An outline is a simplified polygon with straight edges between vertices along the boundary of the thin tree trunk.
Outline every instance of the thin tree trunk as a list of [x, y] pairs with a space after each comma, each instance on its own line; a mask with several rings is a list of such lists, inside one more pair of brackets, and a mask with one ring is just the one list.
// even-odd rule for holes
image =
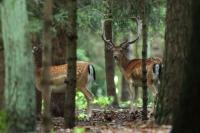
[[5, 66], [5, 107], [7, 114], [7, 119], [8, 123], [7, 125], [8, 133], [19, 133], [34, 132], [36, 131], [35, 102], [34, 74], [34, 67], [32, 57], [31, 47], [27, 33], [28, 19], [26, 7], [26, 0], [4, 0], [1, 7], [1, 13], [2, 29], [4, 46]]
[[[122, 84], [120, 85], [122, 85], [121, 89], [122, 87], [121, 94], [121, 99], [122, 101], [126, 101], [129, 100], [129, 90], [128, 92], [129, 86], [127, 82], [124, 77], [123, 75], [122, 77]], [[131, 48], [130, 45], [127, 49], [126, 53], [126, 57], [130, 58], [131, 54]]]
[[147, 73], [146, 66], [147, 52], [147, 48], [148, 32], [148, 25], [147, 18], [146, 5], [146, 1], [144, 0], [142, 0], [142, 21], [143, 19], [142, 27], [143, 33], [142, 31], [143, 35], [143, 41], [142, 56], [142, 70], [143, 76], [142, 80], [143, 96], [143, 107], [142, 118], [143, 120], [147, 120], [147, 106], [148, 102], [147, 87]]
[[[106, 77], [107, 93], [108, 96], [112, 96], [114, 99], [113, 105], [116, 106], [118, 106], [118, 102], [115, 88], [114, 77], [114, 66], [113, 53], [111, 51], [107, 50], [106, 45], [108, 44], [105, 44], [105, 65]], [[112, 0], [105, 0], [105, 5], [106, 11], [105, 9], [105, 14], [104, 29], [106, 38], [112, 40], [112, 11], [111, 13]]]
[[49, 76], [50, 78], [49, 72], [49, 68], [51, 64], [51, 49], [52, 37], [51, 32], [52, 16], [52, 4], [53, 4], [52, 0], [46, 0], [44, 6], [44, 11], [43, 16], [44, 22], [43, 39], [42, 41], [43, 45], [42, 63], [42, 69], [43, 67], [42, 74], [42, 83], [41, 81], [42, 89], [42, 97], [44, 101], [44, 108], [42, 116], [42, 133], [50, 133], [51, 129], [51, 124], [50, 107], [50, 101], [52, 100], [48, 98], [51, 98], [50, 85], [50, 81]]
[[165, 49], [164, 58], [163, 63], [164, 61], [164, 67], [162, 73], [163, 76], [161, 82], [161, 87], [159, 88], [158, 97], [158, 103], [156, 109], [156, 114], [155, 116], [157, 123], [162, 124], [171, 124], [173, 116], [174, 108], [178, 106], [181, 86], [185, 73], [184, 72], [184, 65], [186, 61], [185, 57], [186, 55], [187, 47], [187, 43], [188, 45], [190, 39], [190, 35], [191, 23], [190, 25], [191, 17], [191, 1], [173, 0], [168, 0], [167, 3], [166, 29], [165, 42]]
[[121, 101], [125, 101], [129, 100], [129, 96], [128, 87], [129, 87], [127, 82], [124, 77], [123, 75], [122, 77], [122, 83], [121, 87], [122, 85], [121, 89], [122, 87], [121, 94]]
[[4, 99], [4, 85], [5, 79], [4, 81], [5, 77], [5, 73], [4, 58], [4, 53], [3, 46], [2, 37], [0, 40], [0, 110], [3, 109]]
[[67, 56], [68, 70], [66, 83], [67, 87], [65, 93], [65, 99], [64, 114], [65, 128], [73, 128], [75, 125], [75, 102], [76, 84], [76, 62], [77, 54], [76, 56], [77, 42], [77, 23], [76, 25], [77, 19], [77, 1], [75, 0], [69, 0], [67, 4], [68, 14], [68, 18], [71, 18], [68, 20], [67, 39]]
[[[61, 24], [56, 27], [57, 31], [56, 33], [57, 33], [55, 38], [53, 38], [52, 49], [52, 65], [58, 65], [65, 64], [67, 59], [66, 52], [68, 51], [66, 50], [67, 44], [66, 46], [67, 40], [66, 41], [67, 35], [67, 31], [66, 24]], [[55, 117], [61, 116], [59, 117], [64, 117], [64, 104], [65, 94], [63, 93], [54, 93], [51, 98], [51, 108], [52, 116], [57, 116]], [[62, 5], [66, 5], [66, 1], [59, 1]], [[62, 6], [59, 6], [59, 8], [64, 9]]]

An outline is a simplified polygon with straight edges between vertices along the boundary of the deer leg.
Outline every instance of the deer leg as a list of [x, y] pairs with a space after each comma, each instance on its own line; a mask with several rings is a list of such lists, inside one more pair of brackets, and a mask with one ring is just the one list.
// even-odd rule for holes
[[157, 89], [156, 87], [153, 83], [150, 88], [152, 92], [154, 98], [155, 96], [156, 98], [157, 92], [158, 94]]
[[134, 112], [135, 110], [134, 104], [132, 103], [134, 103], [135, 95], [135, 87], [134, 89], [133, 84], [131, 81], [129, 84], [129, 91], [131, 103], [130, 107], [131, 105], [131, 109], [130, 112]]
[[152, 85], [150, 88], [152, 92], [153, 98], [154, 96], [153, 109], [153, 114], [155, 111], [157, 99], [157, 92], [158, 94], [156, 86], [153, 84]]
[[43, 99], [42, 104], [42, 114], [41, 112], [42, 116], [41, 119], [42, 123], [41, 123], [42, 125], [40, 131], [41, 132], [47, 131], [45, 130], [49, 128], [50, 128], [51, 124], [51, 118], [50, 107], [51, 93], [51, 89], [45, 89], [47, 88], [41, 90], [42, 94], [42, 101]]
[[91, 104], [92, 106], [92, 101], [94, 97], [94, 95], [90, 92], [92, 91], [90, 91], [86, 88], [82, 89], [79, 90], [85, 95], [87, 102], [87, 113], [90, 118], [92, 114]]
[[41, 106], [42, 114], [43, 114], [48, 112], [49, 113], [45, 115], [50, 115], [50, 108], [51, 94], [51, 89], [47, 90], [42, 90], [42, 108]]
[[139, 90], [138, 86], [134, 86], [135, 92], [135, 96], [134, 100], [137, 101], [138, 99], [138, 88]]

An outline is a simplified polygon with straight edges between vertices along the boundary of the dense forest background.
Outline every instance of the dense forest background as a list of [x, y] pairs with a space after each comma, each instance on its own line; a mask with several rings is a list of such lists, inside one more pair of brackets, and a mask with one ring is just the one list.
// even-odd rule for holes
[[[121, 132], [145, 131], [180, 132], [199, 132], [198, 122], [199, 110], [198, 105], [199, 83], [199, 26], [200, 28], [199, 16], [200, 2], [194, 0], [190, 1], [172, 0], [58, 0], [60, 1], [52, 0], [2, 0], [0, 3], [1, 12], [0, 53], [0, 132], [18, 133], [21, 132], [35, 132], [39, 130], [44, 133], [69, 131], [73, 132], [85, 132], [89, 131], [96, 132], [115, 132], [119, 128]], [[109, 50], [108, 46], [113, 44], [117, 45], [122, 44], [125, 40], [129, 41], [138, 36], [138, 42], [128, 46], [125, 52], [126, 56], [130, 59], [136, 59], [140, 58], [142, 63], [140, 67], [142, 86], [134, 86], [139, 92], [139, 97], [134, 103], [136, 110], [128, 110], [131, 105], [129, 87], [129, 83], [119, 65], [113, 57], [114, 50]], [[157, 87], [158, 94], [155, 96], [147, 87], [148, 78], [147, 74], [148, 60], [152, 57], [159, 57], [160, 62], [159, 80], [162, 82]], [[95, 80], [92, 84], [91, 88], [87, 88], [89, 85], [84, 86], [86, 72], [91, 75]], [[59, 84], [67, 87], [60, 93], [54, 93], [52, 88]], [[57, 79], [52, 76], [57, 72], [63, 74]], [[77, 125], [83, 127], [76, 127], [72, 130], [62, 129], [65, 128], [72, 128]], [[136, 23], [133, 18], [141, 20]], [[90, 107], [94, 108], [91, 114]], [[140, 26], [142, 34], [139, 34]], [[36, 83], [41, 80], [40, 85]], [[81, 87], [77, 88], [80, 82]], [[85, 61], [78, 63], [75, 61]], [[80, 91], [77, 93], [75, 88]], [[65, 67], [61, 67], [64, 63]], [[117, 46], [111, 46], [117, 48]]]

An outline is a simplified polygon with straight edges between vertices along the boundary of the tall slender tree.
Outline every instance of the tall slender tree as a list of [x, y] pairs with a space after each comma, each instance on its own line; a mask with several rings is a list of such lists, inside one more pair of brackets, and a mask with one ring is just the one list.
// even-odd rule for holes
[[7, 113], [8, 121], [7, 130], [8, 128], [8, 133], [16, 133], [35, 132], [36, 128], [35, 109], [35, 99], [34, 76], [34, 68], [31, 47], [27, 33], [28, 21], [26, 5], [26, 0], [3, 0], [1, 11], [2, 30], [4, 47], [5, 63], [5, 108]]
[[66, 8], [67, 8], [68, 12], [67, 31], [67, 56], [68, 70], [66, 82], [67, 87], [65, 93], [65, 103], [64, 110], [65, 127], [68, 128], [73, 128], [75, 125], [75, 102], [76, 84], [76, 62], [77, 54], [76, 56], [77, 42], [77, 1], [75, 0], [68, 0]]
[[4, 86], [5, 72], [4, 57], [4, 52], [2, 38], [0, 38], [0, 110], [3, 109], [4, 99]]
[[[105, 55], [105, 65], [106, 77], [107, 93], [108, 96], [112, 96], [114, 99], [113, 105], [116, 106], [118, 106], [117, 96], [116, 93], [114, 79], [114, 66], [113, 53], [106, 48], [106, 44], [107, 45], [105, 42], [105, 49], [104, 47]], [[105, 22], [104, 20], [104, 25], [103, 29], [105, 33], [105, 37], [110, 40], [112, 40], [112, 0], [104, 0], [105, 12], [105, 17], [104, 15]]]
[[148, 34], [148, 16], [146, 8], [147, 2], [146, 0], [142, 0], [141, 2], [142, 12], [141, 10], [142, 22], [143, 22], [142, 25], [142, 34], [143, 32], [142, 36], [143, 38], [142, 55], [142, 72], [143, 76], [142, 80], [143, 96], [143, 113], [142, 118], [143, 120], [147, 120], [147, 106], [148, 102], [147, 91], [147, 75], [146, 64], [147, 54], [147, 50]]
[[184, 73], [185, 71], [185, 76], [183, 79], [180, 96], [180, 103], [178, 107], [177, 105], [176, 111], [174, 115], [173, 126], [172, 133], [186, 133], [190, 132], [195, 133], [199, 133], [200, 131], [199, 120], [200, 116], [199, 99], [200, 91], [199, 87], [200, 77], [200, 62], [199, 64], [200, 55], [199, 51], [200, 47], [199, 43], [200, 41], [200, 37], [199, 39], [200, 33], [200, 18], [199, 14], [200, 10], [200, 1], [194, 0], [192, 0], [192, 20], [190, 17], [186, 19], [191, 19], [192, 21], [192, 30], [191, 35], [187, 34], [191, 37], [191, 39], [187, 44], [187, 52], [186, 58], [187, 62], [185, 62], [185, 66]]
[[169, 124], [172, 122], [174, 107], [178, 106], [181, 86], [185, 73], [184, 70], [184, 65], [182, 65], [186, 62], [185, 55], [186, 57], [187, 45], [188, 44], [190, 39], [191, 19], [191, 1], [173, 0], [168, 0], [167, 3], [166, 27], [165, 44], [164, 61], [163, 59], [164, 65], [164, 67], [162, 72], [163, 78], [162, 76], [161, 86], [158, 93], [158, 102], [156, 112], [156, 119], [157, 123], [164, 124]]
[[44, 101], [44, 108], [42, 116], [42, 133], [49, 133], [51, 130], [51, 125], [50, 108], [50, 101], [48, 98], [49, 95], [51, 95], [50, 92], [50, 81], [49, 76], [50, 78], [49, 72], [49, 68], [51, 64], [51, 49], [52, 37], [51, 33], [52, 15], [52, 4], [53, 4], [52, 0], [46, 0], [44, 5], [43, 16], [44, 23], [43, 36], [42, 42], [43, 46], [42, 61], [42, 68], [43, 66], [42, 73], [42, 83], [41, 81], [42, 89], [42, 97]]

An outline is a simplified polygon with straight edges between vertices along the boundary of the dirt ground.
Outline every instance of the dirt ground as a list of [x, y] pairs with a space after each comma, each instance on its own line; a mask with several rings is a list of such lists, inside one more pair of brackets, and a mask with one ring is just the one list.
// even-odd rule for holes
[[[129, 110], [127, 109], [109, 109], [105, 110], [99, 109], [95, 109], [97, 110], [93, 110], [92, 118], [88, 119], [81, 119], [83, 120], [77, 119], [76, 122], [76, 128], [72, 130], [63, 128], [64, 120], [62, 117], [56, 117], [52, 118], [53, 126], [53, 130], [57, 133], [68, 133], [72, 132], [83, 133], [81, 132], [90, 133], [169, 133], [171, 129], [171, 125], [165, 125], [159, 126], [155, 124], [152, 113], [148, 110], [148, 115], [149, 119], [146, 121], [142, 121], [142, 110], [138, 109], [134, 112], [129, 112]], [[40, 121], [38, 121], [38, 131], [40, 126]]]

